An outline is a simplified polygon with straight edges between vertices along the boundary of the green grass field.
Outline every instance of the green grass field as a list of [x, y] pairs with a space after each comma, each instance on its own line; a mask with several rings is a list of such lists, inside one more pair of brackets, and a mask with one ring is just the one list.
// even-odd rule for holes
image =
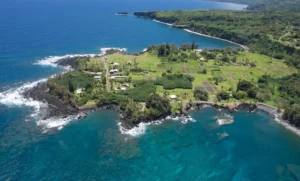
[[[194, 77], [193, 85], [193, 89], [203, 88], [209, 92], [210, 101], [213, 101], [219, 91], [223, 90], [227, 91], [232, 90], [236, 90], [237, 83], [242, 80], [246, 80], [255, 84], [257, 82], [258, 78], [265, 74], [269, 74], [274, 78], [278, 78], [298, 72], [295, 68], [287, 66], [284, 62], [284, 60], [279, 60], [263, 55], [247, 52], [240, 52], [236, 57], [236, 63], [225, 63], [220, 61], [219, 58], [223, 55], [218, 55], [216, 59], [205, 61], [188, 59], [188, 62], [168, 62], [164, 59], [162, 59], [151, 53], [145, 53], [138, 56], [118, 54], [113, 54], [108, 56], [108, 63], [119, 63], [120, 65], [136, 62], [138, 68], [144, 69], [144, 72], [134, 73], [130, 71], [129, 76], [134, 80], [154, 80], [162, 75], [162, 73], [173, 73], [188, 74]], [[168, 95], [176, 94], [180, 100], [194, 100], [193, 90], [189, 89], [174, 89], [172, 90], [167, 90]], [[157, 93], [163, 95], [165, 91], [162, 86], [157, 86]], [[199, 71], [205, 69], [207, 70], [206, 74], [200, 74]], [[275, 91], [274, 98], [275, 99], [279, 98], [279, 94]], [[268, 101], [267, 103], [271, 105], [275, 105], [275, 101]], [[254, 63], [256, 67], [249, 67], [248, 63]], [[216, 84], [215, 80], [216, 76], [221, 81]], [[120, 86], [120, 84], [115, 83], [114, 86]]]

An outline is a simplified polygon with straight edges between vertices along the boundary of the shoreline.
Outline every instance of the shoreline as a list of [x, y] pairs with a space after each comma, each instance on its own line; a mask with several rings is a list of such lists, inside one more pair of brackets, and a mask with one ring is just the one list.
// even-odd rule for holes
[[[207, 37], [215, 39], [220, 40], [231, 43], [237, 45], [246, 51], [247, 52], [251, 50], [246, 46], [232, 41], [217, 37], [204, 34], [193, 31], [185, 28], [184, 31], [188, 32], [189, 33], [195, 34], [201, 36]], [[153, 20], [154, 22], [167, 25], [170, 26], [175, 27], [177, 26], [172, 25], [174, 24], [167, 23], [154, 19]]]
[[282, 126], [289, 131], [297, 135], [298, 136], [300, 136], [300, 128], [296, 127], [288, 122], [288, 120], [284, 120], [282, 117], [283, 114], [277, 112], [278, 108], [264, 104], [265, 103], [258, 103], [254, 104], [255, 107], [253, 107], [253, 105], [247, 103], [228, 103], [225, 105], [220, 105], [216, 103], [201, 101], [203, 102], [199, 102], [197, 107], [197, 104], [197, 103], [188, 109], [189, 110], [196, 107], [197, 108], [200, 110], [203, 108], [210, 107], [212, 107], [218, 109], [226, 109], [231, 112], [237, 112], [242, 110], [245, 109], [251, 112], [255, 110], [261, 111], [266, 113], [271, 116], [272, 116], [272, 120], [276, 122], [278, 124]]
[[[290, 131], [300, 136], [300, 129], [292, 125], [286, 120], [282, 120], [282, 113], [277, 113], [278, 108], [261, 103], [255, 104], [255, 109], [252, 104], [244, 103], [234, 103], [221, 104], [205, 101], [194, 101], [192, 105], [188, 105], [180, 114], [171, 114], [160, 120], [145, 120], [135, 124], [128, 122], [122, 111], [115, 105], [111, 105], [79, 107], [75, 107], [69, 103], [52, 96], [47, 91], [45, 85], [47, 80], [53, 76], [30, 84], [19, 90], [16, 90], [19, 96], [15, 96], [16, 92], [4, 92], [2, 96], [17, 97], [22, 100], [22, 104], [35, 107], [35, 112], [31, 115], [33, 115], [40, 120], [37, 120], [37, 126], [41, 125], [45, 128], [56, 128], [60, 129], [71, 121], [74, 120], [80, 120], [92, 112], [99, 110], [116, 110], [120, 115], [119, 123], [122, 124], [123, 131], [130, 131], [132, 129], [138, 128], [140, 124], [144, 125], [156, 124], [168, 118], [178, 118], [183, 119], [184, 122], [189, 120], [190, 118], [187, 112], [195, 108], [200, 109], [207, 107], [212, 107], [218, 109], [225, 109], [231, 112], [236, 112], [242, 109], [251, 110], [258, 110], [263, 111], [272, 116], [273, 120]], [[66, 67], [73, 69], [77, 69], [73, 64], [76, 58], [72, 56], [66, 57], [64, 56], [55, 61], [50, 61], [57, 66]], [[87, 57], [91, 55], [83, 55]], [[54, 76], [61, 74], [60, 72]], [[43, 115], [41, 116], [41, 111]], [[105, 53], [107, 53], [106, 49]]]
[[201, 36], [207, 37], [220, 40], [224, 41], [237, 45], [242, 48], [246, 51], [249, 52], [247, 51], [251, 51], [250, 50], [247, 46], [240, 44], [237, 43], [229, 40], [223, 39], [221, 38], [208, 35], [196, 32], [193, 31], [188, 29], [184, 29], [184, 31], [194, 34]]
[[[235, 102], [223, 104], [206, 101], [195, 101], [191, 104], [187, 104], [185, 108], [178, 114], [171, 114], [161, 118], [158, 120], [147, 120], [141, 121], [135, 124], [129, 121], [129, 120], [121, 109], [116, 105], [112, 104], [99, 106], [97, 105], [89, 106], [75, 107], [69, 103], [56, 97], [51, 96], [46, 90], [45, 82], [41, 82], [36, 85], [23, 93], [24, 97], [30, 100], [34, 100], [46, 105], [45, 110], [46, 112], [41, 119], [37, 121], [37, 126], [43, 126], [48, 129], [57, 128], [58, 130], [62, 129], [65, 125], [74, 120], [81, 120], [85, 117], [93, 112], [100, 110], [112, 110], [116, 111], [120, 116], [118, 123], [119, 128], [122, 134], [138, 135], [144, 133], [147, 126], [153, 124], [161, 124], [165, 120], [172, 119], [176, 120], [180, 120], [184, 124], [190, 122], [194, 122], [188, 113], [189, 111], [194, 110], [200, 110], [204, 108], [211, 107], [217, 109], [223, 109], [231, 113], [237, 112], [243, 110], [251, 112], [257, 110], [262, 111], [270, 115], [274, 121], [282, 126], [288, 130], [300, 136], [300, 129], [292, 125], [286, 120], [282, 119], [282, 113], [277, 112], [278, 108], [274, 107], [261, 103], [252, 104]], [[66, 58], [65, 61], [69, 61]], [[37, 111], [41, 111], [40, 109]], [[134, 132], [137, 131], [138, 133]]]

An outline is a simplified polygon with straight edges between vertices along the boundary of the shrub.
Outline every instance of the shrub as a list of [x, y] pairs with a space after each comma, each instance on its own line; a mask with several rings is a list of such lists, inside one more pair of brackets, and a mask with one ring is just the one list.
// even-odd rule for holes
[[233, 93], [233, 97], [238, 100], [247, 98], [248, 96], [249, 95], [245, 92], [243, 91], [237, 91], [239, 92], [235, 92]]
[[245, 91], [246, 92], [253, 88], [253, 84], [245, 80], [243, 80], [239, 82], [237, 86], [237, 91]]
[[202, 89], [198, 90], [194, 90], [194, 96], [196, 100], [207, 101], [208, 101], [209, 96], [208, 93], [209, 92], [207, 92]]
[[224, 100], [228, 100], [230, 97], [229, 93], [225, 92], [226, 91], [222, 91], [218, 93], [217, 96], [218, 101]]
[[144, 81], [136, 81], [134, 84], [134, 88], [130, 89], [127, 90], [120, 93], [121, 94], [127, 96], [135, 101], [141, 102], [145, 102], [151, 94], [155, 93], [156, 92], [156, 88], [153, 81], [146, 81], [142, 80]]
[[177, 74], [170, 74], [172, 75], [167, 75], [157, 79], [155, 82], [155, 85], [160, 85], [164, 87], [164, 89], [168, 89], [168, 90], [177, 88], [188, 89], [192, 89], [193, 86], [192, 83], [194, 79], [194, 78], [189, 75]]
[[148, 119], [154, 120], [162, 117], [166, 116], [171, 113], [171, 106], [169, 101], [168, 100], [168, 99], [162, 97], [157, 94], [152, 94], [147, 100], [146, 102], [147, 114]]

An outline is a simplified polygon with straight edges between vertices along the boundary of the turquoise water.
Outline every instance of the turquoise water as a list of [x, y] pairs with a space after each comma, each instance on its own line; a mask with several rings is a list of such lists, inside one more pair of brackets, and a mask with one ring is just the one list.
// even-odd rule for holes
[[[118, 113], [111, 111], [100, 111], [92, 114], [80, 121], [74, 121], [68, 124], [62, 129], [47, 129], [37, 126], [31, 115], [36, 112], [37, 108], [23, 106], [25, 104], [36, 105], [20, 96], [21, 89], [16, 89], [25, 83], [35, 81], [63, 71], [57, 67], [34, 65], [36, 61], [52, 56], [59, 56], [67, 54], [74, 54], [99, 53], [99, 48], [110, 47], [127, 48], [129, 52], [141, 51], [150, 44], [165, 42], [178, 44], [195, 41], [203, 48], [222, 48], [235, 46], [229, 43], [204, 37], [198, 36], [151, 21], [133, 17], [116, 16], [114, 12], [121, 11], [165, 10], [172, 9], [241, 9], [245, 7], [241, 5], [204, 2], [189, 0], [185, 1], [131, 0], [126, 1], [114, 0], [110, 1], [82, 0], [71, 1], [45, 0], [41, 1], [33, 0], [23, 1], [19, 0], [11, 1], [5, 0], [0, 3], [0, 127], [0, 180], [206, 180], [231, 180], [235, 181], [252, 180], [297, 180], [293, 173], [300, 172], [298, 167], [290, 164], [300, 165], [300, 138], [274, 122], [268, 115], [259, 112], [251, 113], [241, 112], [233, 114], [234, 124], [219, 126], [215, 117], [219, 113], [213, 109], [208, 109], [189, 113], [198, 122], [183, 124], [179, 121], [166, 121], [160, 125], [148, 126], [145, 134], [135, 137], [121, 134], [117, 125], [118, 121]], [[8, 91], [6, 95], [2, 93]]]
[[[233, 114], [234, 124], [219, 126], [215, 117], [220, 113], [214, 109], [208, 108], [190, 114], [198, 122], [183, 124], [179, 121], [166, 121], [160, 125], [149, 126], [145, 134], [137, 137], [125, 136], [120, 133], [116, 125], [119, 116], [114, 112], [95, 112], [83, 120], [74, 122], [59, 132], [52, 135], [40, 135], [36, 129], [25, 134], [35, 134], [35, 140], [26, 140], [27, 143], [20, 144], [21, 154], [18, 149], [2, 147], [2, 151], [8, 151], [14, 155], [13, 159], [1, 157], [1, 162], [5, 161], [0, 172], [2, 179], [11, 178], [15, 180], [59, 180], [202, 180], [211, 181], [215, 180], [234, 181], [254, 180], [258, 181], [287, 179], [291, 180], [295, 178], [286, 168], [287, 164], [300, 164], [300, 145], [299, 139], [276, 123], [265, 113], [257, 112], [253, 113], [241, 112]], [[277, 170], [281, 169], [286, 169], [283, 173]], [[221, 138], [225, 132], [228, 136]]]

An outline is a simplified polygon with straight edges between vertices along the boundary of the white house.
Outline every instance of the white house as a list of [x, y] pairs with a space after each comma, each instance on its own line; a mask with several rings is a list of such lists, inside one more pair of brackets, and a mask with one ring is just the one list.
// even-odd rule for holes
[[113, 63], [113, 66], [119, 66], [119, 63]]
[[101, 76], [95, 76], [95, 78], [94, 76], [95, 80], [99, 81], [100, 79], [101, 81]]
[[82, 89], [81, 88], [76, 90], [76, 94], [80, 95], [82, 93]]
[[112, 69], [111, 71], [110, 69], [110, 74], [118, 73], [119, 72], [118, 69]]
[[127, 90], [127, 88], [125, 87], [121, 87], [122, 92], [123, 91]]
[[171, 100], [177, 100], [177, 96], [175, 95], [170, 95]]
[[121, 85], [125, 87], [129, 87], [131, 86], [127, 83], [123, 83], [125, 84], [123, 84]]

